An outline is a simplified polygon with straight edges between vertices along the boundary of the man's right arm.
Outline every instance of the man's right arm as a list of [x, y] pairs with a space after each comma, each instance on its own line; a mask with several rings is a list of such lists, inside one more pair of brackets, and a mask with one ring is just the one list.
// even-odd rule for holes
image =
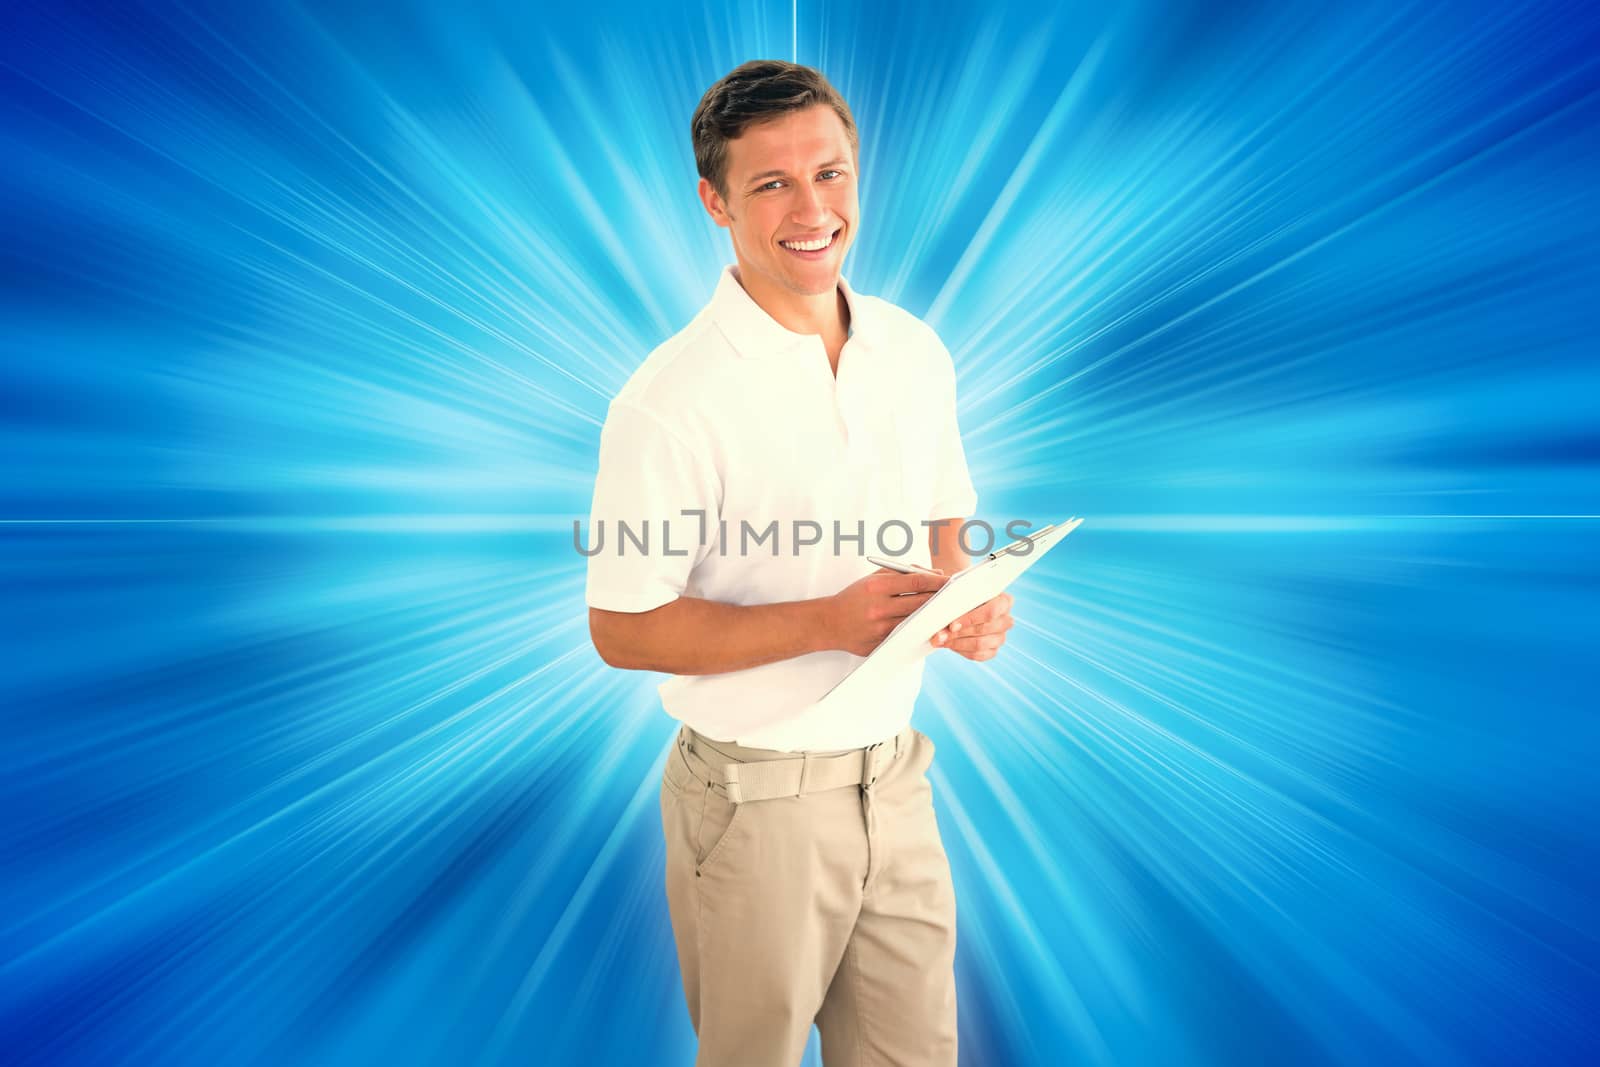
[[590, 635], [602, 659], [613, 667], [687, 675], [726, 673], [819, 651], [842, 650], [864, 656], [947, 579], [941, 575], [901, 574], [881, 570], [856, 581], [835, 595], [808, 600], [744, 606], [685, 596], [644, 612], [621, 612], [589, 608]]
[[821, 599], [750, 606], [739, 606], [698, 598], [682, 596], [660, 607], [637, 614], [589, 608], [590, 635], [601, 658], [612, 667], [686, 675], [709, 674], [738, 670], [827, 649], [826, 601]]

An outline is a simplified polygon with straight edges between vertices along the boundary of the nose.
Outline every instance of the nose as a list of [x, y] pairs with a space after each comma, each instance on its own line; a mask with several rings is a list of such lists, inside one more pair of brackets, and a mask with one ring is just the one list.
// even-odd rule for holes
[[803, 183], [797, 186], [797, 192], [792, 208], [792, 215], [797, 225], [804, 226], [818, 224], [826, 220], [827, 212], [824, 208], [821, 194], [813, 183]]

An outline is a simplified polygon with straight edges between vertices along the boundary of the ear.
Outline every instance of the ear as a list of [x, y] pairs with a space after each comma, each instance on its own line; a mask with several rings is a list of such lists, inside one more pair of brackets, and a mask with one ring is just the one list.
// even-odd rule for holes
[[726, 228], [730, 226], [732, 221], [725, 204], [713, 185], [703, 177], [699, 179], [697, 190], [700, 198], [705, 208], [718, 226]]

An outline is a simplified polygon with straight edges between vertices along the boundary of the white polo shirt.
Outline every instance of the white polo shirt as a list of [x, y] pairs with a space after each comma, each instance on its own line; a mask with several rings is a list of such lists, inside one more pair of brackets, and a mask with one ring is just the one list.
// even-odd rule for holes
[[[587, 534], [587, 605], [613, 611], [643, 613], [684, 595], [744, 606], [829, 596], [876, 569], [868, 553], [930, 566], [928, 521], [971, 516], [977, 507], [957, 424], [954, 367], [949, 353], [931, 328], [904, 309], [839, 283], [851, 312], [851, 330], [833, 376], [821, 336], [793, 333], [768, 315], [741, 287], [736, 264], [724, 268], [711, 301], [684, 329], [652, 351], [612, 402], [602, 431], [598, 472]], [[863, 660], [845, 651], [825, 651], [722, 674], [675, 676], [658, 687], [667, 713], [709, 737], [763, 748], [809, 750], [857, 747], [883, 740], [908, 726], [923, 674], [921, 662], [856, 706], [823, 715], [811, 705]]]

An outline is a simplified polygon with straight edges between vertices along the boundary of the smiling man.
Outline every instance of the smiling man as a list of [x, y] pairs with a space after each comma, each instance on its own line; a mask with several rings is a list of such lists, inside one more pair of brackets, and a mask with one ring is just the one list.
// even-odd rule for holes
[[[816, 709], [816, 702], [966, 561], [956, 531], [977, 506], [957, 426], [954, 365], [934, 331], [905, 310], [852, 289], [840, 269], [860, 226], [858, 133], [846, 103], [817, 70], [783, 61], [744, 63], [707, 90], [691, 121], [701, 201], [714, 223], [729, 230], [736, 262], [724, 268], [710, 302], [686, 328], [650, 353], [610, 405], [602, 433], [586, 590], [593, 643], [610, 666], [672, 674], [659, 689], [667, 712], [682, 723], [660, 783], [668, 906], [701, 1065], [794, 1067], [815, 1022], [827, 1067], [867, 1064], [944, 1065], [957, 1062], [956, 901], [926, 777], [934, 744], [910, 724], [923, 664], [845, 709]], [[1012, 623], [1004, 594], [950, 624], [933, 642], [973, 661], [992, 658]], [[938, 572], [895, 573], [866, 562], [869, 551]]]

